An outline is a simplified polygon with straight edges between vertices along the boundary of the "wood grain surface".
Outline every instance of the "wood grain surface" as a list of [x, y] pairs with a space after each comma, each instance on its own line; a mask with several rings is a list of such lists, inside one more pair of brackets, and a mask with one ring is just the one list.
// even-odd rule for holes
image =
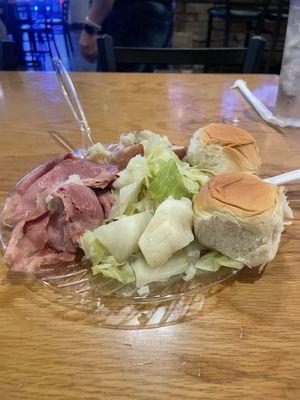
[[[275, 260], [260, 274], [255, 270], [243, 270], [239, 275], [220, 286], [220, 291], [205, 302], [204, 307], [194, 319], [177, 325], [148, 330], [115, 330], [102, 328], [92, 316], [66, 308], [51, 301], [47, 288], [29, 283], [22, 275], [10, 273], [4, 265], [0, 268], [0, 400], [148, 399], [300, 399], [300, 252], [299, 248], [300, 226], [300, 183], [288, 186], [290, 203], [295, 213], [294, 225], [287, 227]], [[185, 143], [196, 129], [210, 122], [234, 122], [249, 130], [257, 140], [263, 162], [262, 176], [266, 177], [297, 168], [300, 164], [300, 130], [285, 129], [280, 131], [264, 123], [231, 86], [238, 76], [226, 75], [128, 74], [88, 74], [78, 73], [72, 75], [95, 138], [104, 142], [113, 142], [121, 132], [145, 128], [169, 135], [176, 142]], [[63, 150], [53, 138], [53, 132], [59, 133], [75, 147], [80, 147], [80, 135], [52, 73], [0, 73], [0, 196], [2, 201], [17, 179], [37, 165], [50, 159]], [[278, 77], [260, 75], [244, 76], [251, 88], [269, 107], [273, 107]]]

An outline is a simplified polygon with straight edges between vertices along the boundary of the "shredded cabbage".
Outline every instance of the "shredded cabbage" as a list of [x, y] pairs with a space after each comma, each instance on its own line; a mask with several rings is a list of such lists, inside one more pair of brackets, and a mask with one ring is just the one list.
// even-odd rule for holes
[[156, 159], [160, 159], [164, 161], [168, 161], [169, 159], [174, 158], [178, 159], [178, 158], [174, 152], [170, 149], [171, 144], [166, 136], [163, 137], [156, 135], [150, 138], [144, 145], [144, 151], [145, 157], [149, 160]]
[[237, 269], [241, 269], [243, 267], [243, 263], [233, 260], [228, 257], [223, 255], [217, 251], [209, 251], [208, 253], [203, 256], [194, 264], [195, 268], [196, 268], [208, 271], [215, 272], [219, 270], [221, 266], [223, 266]]
[[228, 268], [242, 269], [244, 265], [243, 263], [232, 259], [226, 256], [220, 254], [219, 252], [220, 256], [217, 260], [217, 263], [221, 265], [221, 266], [230, 267]]
[[86, 256], [92, 263], [92, 271], [94, 275], [101, 273], [105, 276], [113, 278], [125, 284], [135, 281], [135, 276], [131, 267], [128, 262], [120, 263], [113, 257], [103, 245], [96, 237], [92, 231], [86, 230], [84, 234], [80, 237], [80, 246], [83, 250]]
[[154, 179], [151, 183], [148, 189], [148, 193], [151, 200], [155, 202], [160, 203], [167, 198], [171, 196], [175, 199], [179, 199], [183, 197], [188, 197], [188, 191], [184, 184], [183, 179], [180, 173], [176, 163], [173, 158], [163, 163]]
[[191, 264], [185, 272], [184, 277], [183, 275], [183, 280], [188, 281], [193, 279], [197, 271], [195, 267]]
[[123, 262], [118, 262], [108, 251], [92, 232], [88, 230], [81, 236], [80, 242], [80, 246], [84, 251], [87, 258], [91, 260], [93, 266], [92, 269], [94, 275], [99, 274], [116, 279], [122, 283], [126, 284], [136, 281], [136, 287], [140, 288], [154, 281], [161, 281], [169, 278], [174, 275], [184, 273], [183, 280], [192, 280], [198, 269], [215, 272], [222, 266], [238, 269], [242, 268], [243, 264], [239, 262], [232, 260], [216, 251], [210, 251], [199, 259], [200, 251], [200, 246], [194, 241], [182, 250], [178, 251], [163, 264], [153, 268], [148, 265], [141, 253], [137, 253], [137, 255]]
[[193, 195], [198, 193], [200, 189], [209, 179], [208, 175], [207, 175], [197, 167], [191, 167], [188, 163], [184, 162], [179, 162], [181, 163], [177, 163], [178, 168], [183, 180], [185, 186], [190, 195], [191, 198]]
[[121, 171], [118, 178], [114, 183], [113, 186], [116, 191], [116, 195], [117, 199], [113, 206], [109, 217], [110, 219], [119, 217], [123, 215], [130, 215], [137, 211], [145, 211], [147, 208], [142, 209], [141, 207], [137, 208], [139, 202], [145, 197], [141, 198], [141, 193], [143, 193], [143, 188], [149, 186], [150, 171], [146, 158], [140, 155], [137, 155], [130, 160], [125, 170]]
[[118, 263], [113, 256], [109, 256], [102, 260], [101, 264], [96, 265], [92, 267], [93, 274], [95, 275], [100, 273], [107, 277], [113, 278], [125, 284], [131, 283], [135, 280], [135, 276], [133, 270], [128, 262], [122, 263]]
[[80, 237], [80, 241], [79, 244], [81, 248], [84, 251], [86, 258], [90, 259], [93, 265], [95, 265], [99, 264], [102, 259], [107, 252], [105, 248], [101, 243], [95, 236], [93, 232], [89, 230], [86, 230], [84, 234]]
[[[134, 211], [136, 207], [133, 205], [137, 204], [139, 194], [140, 190], [141, 184], [137, 182], [133, 182], [129, 184], [120, 188], [118, 197], [117, 201], [113, 205], [110, 214], [111, 219], [124, 215], [127, 209], [127, 214], [131, 215], [130, 210]], [[145, 210], [140, 210], [143, 211]]]
[[124, 170], [119, 172], [119, 178], [114, 182], [113, 186], [115, 189], [119, 189], [130, 184], [134, 182], [134, 183], [141, 184], [145, 180], [146, 182], [149, 174], [149, 170], [146, 158], [140, 155], [136, 155], [136, 156], [132, 158], [129, 162], [127, 166]]
[[113, 184], [116, 196], [116, 201], [111, 210], [110, 218], [115, 218], [125, 215], [131, 215], [139, 211], [151, 210], [155, 209], [160, 202], [171, 196], [177, 199], [184, 197], [192, 198], [199, 190], [202, 185], [208, 180], [208, 176], [196, 167], [192, 167], [187, 163], [180, 160], [171, 148], [171, 144], [166, 137], [161, 137], [155, 134], [143, 142], [144, 148], [144, 156], [138, 155], [131, 159], [125, 170], [121, 171], [118, 178]]

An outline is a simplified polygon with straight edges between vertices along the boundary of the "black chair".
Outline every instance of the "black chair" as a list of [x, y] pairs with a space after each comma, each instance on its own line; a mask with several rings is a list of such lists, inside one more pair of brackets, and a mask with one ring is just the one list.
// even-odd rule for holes
[[0, 70], [3, 71], [16, 70], [17, 66], [16, 57], [15, 44], [13, 41], [7, 40], [0, 40]]
[[[245, 48], [248, 44], [251, 32], [259, 36], [262, 30], [263, 21], [267, 11], [270, 0], [252, 1], [251, 3], [249, 0], [244, 2], [241, 0], [215, 0], [213, 3], [213, 7], [208, 10], [209, 15], [207, 33], [206, 44], [208, 48], [211, 45], [212, 31], [224, 31], [223, 42], [223, 47], [229, 47], [230, 35], [232, 32], [232, 25], [238, 23], [242, 23], [246, 24], [245, 38], [244, 42]], [[214, 20], [220, 20], [224, 21], [224, 28], [214, 28]]]
[[98, 40], [99, 59], [97, 66], [97, 71], [106, 72], [116, 72], [118, 64], [139, 64], [178, 65], [193, 65], [216, 66], [224, 66], [241, 65], [243, 73], [256, 73], [260, 71], [261, 62], [265, 44], [265, 40], [260, 37], [254, 37], [250, 40], [248, 48], [193, 48], [189, 49], [175, 48], [148, 48], [114, 47], [111, 35], [101, 35]]
[[275, 55], [276, 49], [278, 45], [282, 28], [283, 26], [287, 24], [288, 17], [289, 11], [289, 0], [278, 0], [276, 6], [270, 6], [265, 18], [264, 23], [273, 25], [271, 31], [265, 28], [265, 25], [263, 32], [271, 34], [271, 40], [266, 66], [266, 72], [269, 72], [272, 63]]

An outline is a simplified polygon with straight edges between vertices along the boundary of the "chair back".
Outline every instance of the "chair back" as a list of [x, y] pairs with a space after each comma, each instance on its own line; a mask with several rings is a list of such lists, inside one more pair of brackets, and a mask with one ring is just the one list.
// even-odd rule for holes
[[15, 44], [13, 41], [7, 40], [0, 40], [0, 70], [3, 71], [16, 70], [17, 66], [16, 53], [15, 48]]
[[248, 10], [260, 8], [260, 9], [267, 10], [271, 2], [271, 0], [215, 0], [214, 2], [213, 0], [213, 5], [221, 5], [225, 6], [227, 13], [231, 10], [237, 9], [242, 10]]
[[[274, 8], [272, 12], [274, 12], [277, 14], [278, 18], [282, 18], [283, 13], [284, 14], [288, 15], [289, 11], [290, 1], [288, 0], [277, 0], [277, 3], [275, 7]], [[276, 7], [276, 11], [275, 9]]]
[[241, 65], [243, 73], [256, 73], [260, 71], [261, 62], [266, 40], [258, 36], [253, 37], [250, 41], [248, 48], [153, 48], [129, 47], [114, 47], [113, 42], [113, 38], [109, 35], [101, 35], [98, 40], [99, 59], [98, 60], [97, 70], [104, 72], [116, 72], [119, 64], [142, 64], [183, 65], [225, 66]]

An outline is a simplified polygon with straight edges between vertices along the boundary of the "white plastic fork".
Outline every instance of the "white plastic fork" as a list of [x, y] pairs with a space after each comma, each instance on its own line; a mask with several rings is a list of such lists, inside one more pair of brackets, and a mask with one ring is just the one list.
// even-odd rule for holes
[[87, 148], [94, 144], [91, 134], [91, 130], [89, 126], [79, 99], [73, 83], [70, 77], [61, 60], [57, 57], [53, 57], [52, 60], [55, 72], [61, 87], [64, 96], [78, 125], [80, 129], [82, 136], [82, 146], [83, 148], [80, 154], [83, 158], [85, 156], [85, 152]]
[[295, 170], [285, 173], [272, 177], [264, 179], [265, 182], [271, 183], [276, 185], [280, 185], [284, 184], [298, 180], [300, 180], [300, 169], [296, 169], [298, 170]]

